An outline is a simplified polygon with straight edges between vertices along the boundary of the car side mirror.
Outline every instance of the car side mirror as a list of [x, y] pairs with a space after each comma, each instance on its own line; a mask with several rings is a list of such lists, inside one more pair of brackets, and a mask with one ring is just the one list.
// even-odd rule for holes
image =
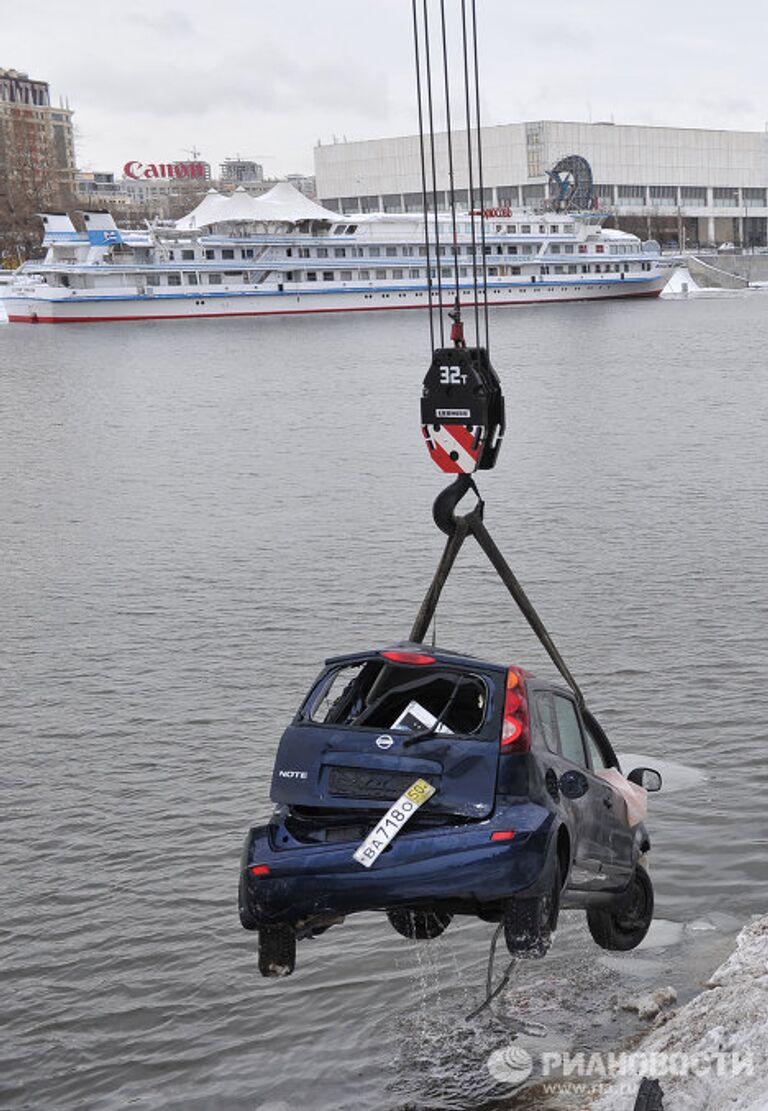
[[563, 773], [559, 781], [559, 788], [564, 797], [573, 800], [583, 797], [589, 789], [589, 781], [584, 773], [574, 768]]
[[660, 773], [654, 769], [643, 767], [639, 767], [632, 770], [627, 777], [629, 781], [643, 787], [646, 791], [653, 792], [661, 790], [662, 784], [662, 778]]

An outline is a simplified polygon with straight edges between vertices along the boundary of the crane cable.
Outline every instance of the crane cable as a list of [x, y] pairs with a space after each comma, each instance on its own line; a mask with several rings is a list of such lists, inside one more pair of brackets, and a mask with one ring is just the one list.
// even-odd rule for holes
[[[438, 160], [430, 17], [430, 0], [411, 0], [419, 135], [419, 153], [430, 338], [432, 352], [438, 335], [441, 348], [445, 345], [444, 313], [447, 301], [443, 260], [446, 246], [441, 241], [437, 164]], [[461, 0], [460, 9], [464, 116], [468, 185], [466, 192], [471, 244], [472, 300], [475, 328], [475, 346], [489, 348], [489, 328], [483, 167], [480, 108], [476, 0]], [[448, 203], [451, 227], [450, 253], [453, 264], [453, 310], [450, 314], [455, 323], [451, 338], [459, 345], [464, 342], [461, 321], [460, 247], [458, 240], [457, 202], [454, 130], [452, 118], [448, 31], [445, 0], [439, 0], [440, 43], [448, 184]], [[481, 338], [480, 312], [482, 306], [484, 333]], [[439, 317], [437, 329], [434, 322], [435, 308]]]

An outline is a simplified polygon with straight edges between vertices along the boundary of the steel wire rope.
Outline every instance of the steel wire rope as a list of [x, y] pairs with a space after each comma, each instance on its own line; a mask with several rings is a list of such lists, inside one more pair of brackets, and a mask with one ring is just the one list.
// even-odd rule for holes
[[450, 98], [450, 89], [445, 10], [445, 0], [440, 0], [441, 32], [446, 124], [446, 133], [448, 164], [448, 173], [452, 242], [452, 251], [454, 274], [455, 302], [455, 309], [460, 315], [459, 270], [457, 232], [452, 128]]
[[[443, 315], [444, 309], [441, 267], [441, 251], [439, 225], [437, 206], [437, 187], [434, 122], [431, 68], [430, 36], [429, 31], [428, 0], [423, 0], [424, 44], [430, 148], [430, 155], [432, 178], [432, 199], [434, 214], [435, 247], [438, 300], [440, 343], [444, 348], [444, 324]], [[428, 216], [425, 209], [425, 223]]]
[[434, 306], [433, 287], [431, 274], [430, 247], [428, 213], [426, 160], [424, 138], [423, 104], [417, 6], [417, 0], [412, 0], [412, 8], [416, 85], [418, 114], [420, 161], [423, 212], [424, 216], [424, 242], [428, 303], [430, 342], [430, 354], [435, 350]]
[[474, 173], [472, 143], [468, 49], [466, 14], [466, 0], [461, 0], [461, 10], [465, 106], [467, 143], [468, 181], [468, 207], [470, 223], [475, 331], [475, 346], [480, 347], [480, 334], [478, 292], [477, 244], [475, 224], [475, 214]]
[[477, 134], [478, 172], [480, 197], [480, 221], [483, 287], [483, 307], [486, 350], [490, 355], [489, 330], [488, 295], [484, 206], [485, 201], [482, 150], [480, 104], [477, 35], [476, 0], [471, 0], [472, 24], [472, 39], [474, 70], [475, 111]]

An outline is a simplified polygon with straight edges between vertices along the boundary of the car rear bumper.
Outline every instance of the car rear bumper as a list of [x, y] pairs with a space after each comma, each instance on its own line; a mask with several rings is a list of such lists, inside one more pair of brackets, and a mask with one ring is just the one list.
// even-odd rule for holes
[[[243, 888], [250, 913], [259, 926], [283, 922], [295, 926], [326, 921], [362, 910], [380, 910], [397, 906], [448, 904], [472, 910], [522, 892], [534, 895], [545, 889], [550, 881], [550, 843], [555, 816], [538, 805], [526, 803], [505, 808], [504, 813], [486, 821], [400, 834], [369, 869], [359, 864], [352, 855], [359, 841], [310, 845], [295, 841], [279, 823], [252, 828], [246, 839], [242, 861]], [[492, 833], [515, 830], [513, 839], [492, 841]], [[269, 869], [255, 876], [252, 868]]]

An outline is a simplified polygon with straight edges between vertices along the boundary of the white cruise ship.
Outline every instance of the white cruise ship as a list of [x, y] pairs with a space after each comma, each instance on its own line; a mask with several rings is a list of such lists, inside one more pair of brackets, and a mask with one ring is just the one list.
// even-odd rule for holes
[[[464, 307], [475, 304], [473, 271], [482, 276], [479, 218], [458, 214], [455, 252], [450, 215], [439, 214], [439, 269], [433, 216], [429, 217], [430, 259], [426, 253], [423, 215], [373, 213], [344, 216], [316, 204], [285, 182], [254, 198], [241, 189], [227, 197], [211, 191], [191, 214], [171, 226], [157, 226], [141, 231], [120, 231], [108, 213], [85, 213], [86, 232], [77, 232], [66, 214], [44, 214], [46, 259], [23, 264], [4, 294], [9, 322], [64, 323], [422, 309], [428, 307], [430, 279], [433, 299], [451, 307], [457, 296]], [[603, 228], [601, 214], [488, 210], [483, 215], [488, 303], [501, 305], [659, 295], [672, 271], [655, 242], [644, 243], [631, 234]]]

